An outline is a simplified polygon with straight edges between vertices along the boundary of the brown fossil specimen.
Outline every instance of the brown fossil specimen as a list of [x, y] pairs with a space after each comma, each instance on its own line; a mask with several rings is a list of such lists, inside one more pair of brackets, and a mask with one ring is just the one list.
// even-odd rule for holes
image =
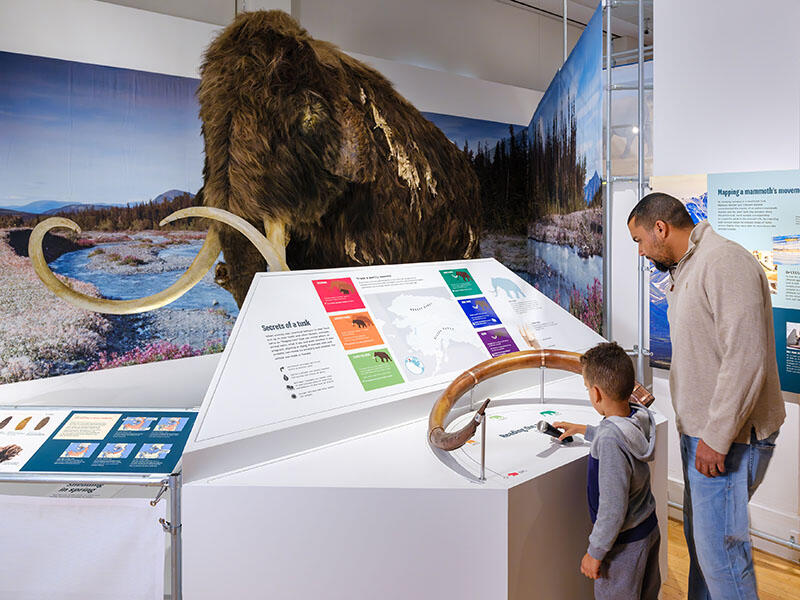
[[37, 431], [41, 429], [46, 426], [50, 419], [50, 417], [43, 417], [45, 418], [41, 419], [39, 423], [35, 426], [34, 430]]
[[0, 429], [3, 429], [11, 420], [12, 419], [11, 415], [0, 421]]
[[0, 462], [4, 462], [10, 460], [15, 457], [23, 451], [22, 447], [12, 444], [4, 447], [0, 447]]

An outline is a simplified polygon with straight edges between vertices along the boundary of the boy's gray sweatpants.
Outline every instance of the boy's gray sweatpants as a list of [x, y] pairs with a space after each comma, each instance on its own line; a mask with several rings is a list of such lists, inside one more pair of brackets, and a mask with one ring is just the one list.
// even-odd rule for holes
[[657, 526], [644, 539], [624, 544], [614, 545], [603, 560], [600, 579], [595, 580], [594, 587], [595, 600], [657, 600], [661, 584], [659, 565], [660, 532]]

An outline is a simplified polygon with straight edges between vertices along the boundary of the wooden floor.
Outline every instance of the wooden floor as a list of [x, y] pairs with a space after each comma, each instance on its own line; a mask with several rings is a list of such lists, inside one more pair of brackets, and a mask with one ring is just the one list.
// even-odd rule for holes
[[[754, 562], [760, 600], [800, 600], [800, 565], [756, 550], [754, 554]], [[687, 598], [687, 583], [689, 563], [688, 551], [683, 533], [682, 523], [669, 519], [668, 562], [669, 568], [668, 577], [664, 578], [662, 572], [662, 600], [681, 600]]]

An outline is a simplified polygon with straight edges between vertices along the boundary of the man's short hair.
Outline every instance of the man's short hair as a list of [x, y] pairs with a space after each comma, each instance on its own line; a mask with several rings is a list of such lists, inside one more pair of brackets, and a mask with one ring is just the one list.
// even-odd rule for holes
[[617, 401], [626, 401], [632, 394], [635, 384], [635, 374], [632, 360], [621, 346], [614, 342], [601, 343], [587, 351], [580, 359], [586, 381], [590, 385], [595, 385], [603, 390], [608, 396]]
[[682, 229], [694, 227], [694, 223], [688, 211], [681, 201], [666, 193], [655, 192], [647, 195], [638, 202], [629, 215], [627, 223], [630, 223], [635, 217], [637, 226], [647, 229], [651, 229], [659, 219], [671, 226]]

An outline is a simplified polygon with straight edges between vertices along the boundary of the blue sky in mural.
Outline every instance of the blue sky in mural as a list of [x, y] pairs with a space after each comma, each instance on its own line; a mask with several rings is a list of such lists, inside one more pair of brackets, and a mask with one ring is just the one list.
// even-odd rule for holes
[[586, 181], [592, 178], [595, 172], [601, 173], [602, 134], [602, 9], [598, 8], [567, 60], [550, 84], [538, 106], [529, 125], [529, 134], [533, 135], [533, 127], [549, 127], [555, 114], [565, 114], [570, 100], [574, 100], [577, 122], [577, 144], [580, 155], [586, 158]]
[[[477, 151], [479, 141], [483, 146], [489, 145], [492, 149], [499, 140], [509, 137], [509, 124], [499, 122], [428, 112], [422, 112], [423, 116], [432, 122], [452, 141], [463, 150], [465, 140], [468, 144], [470, 150]], [[515, 135], [526, 125], [513, 125]]]
[[36, 201], [114, 204], [145, 201], [173, 188], [195, 193], [202, 184], [203, 147], [195, 93], [199, 80], [10, 53], [0, 52], [0, 162], [0, 207], [20, 206]]

